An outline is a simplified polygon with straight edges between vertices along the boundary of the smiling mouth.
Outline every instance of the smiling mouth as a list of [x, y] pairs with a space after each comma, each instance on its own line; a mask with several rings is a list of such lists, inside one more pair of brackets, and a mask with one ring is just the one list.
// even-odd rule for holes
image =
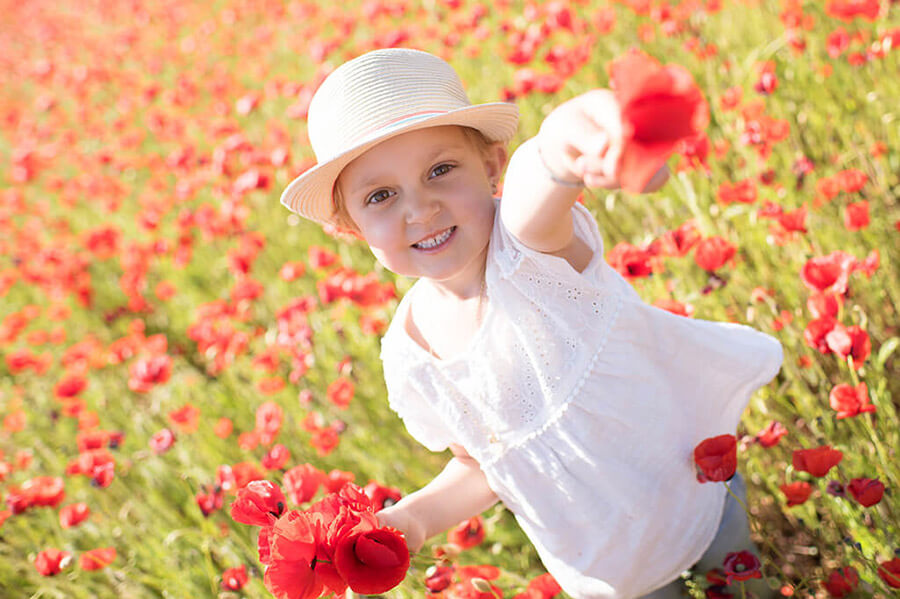
[[433, 249], [442, 245], [449, 239], [456, 230], [456, 226], [453, 226], [429, 238], [419, 241], [411, 246], [417, 249]]

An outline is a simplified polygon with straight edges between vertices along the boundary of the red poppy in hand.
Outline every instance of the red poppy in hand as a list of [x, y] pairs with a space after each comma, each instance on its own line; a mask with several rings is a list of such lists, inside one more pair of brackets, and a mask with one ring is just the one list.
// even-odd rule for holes
[[401, 532], [389, 527], [385, 527], [356, 534], [352, 533], [345, 536], [337, 543], [334, 553], [334, 566], [353, 591], [362, 594], [378, 594], [393, 588], [403, 580], [409, 567], [409, 553], [406, 542]]
[[611, 85], [622, 111], [624, 144], [620, 164], [619, 180], [623, 190], [634, 193], [640, 193], [682, 139], [689, 138], [704, 130], [709, 120], [708, 105], [689, 72], [679, 65], [662, 65], [653, 58], [634, 49], [609, 65]]
[[720, 482], [729, 480], [735, 473], [737, 464], [737, 441], [734, 435], [727, 434], [705, 439], [695, 447], [694, 454], [694, 460], [700, 470], [698, 477], [699, 482]]

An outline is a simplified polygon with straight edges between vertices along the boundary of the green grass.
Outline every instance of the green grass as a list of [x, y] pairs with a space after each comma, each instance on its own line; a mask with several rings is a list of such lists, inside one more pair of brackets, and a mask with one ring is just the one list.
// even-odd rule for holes
[[[277, 277], [285, 261], [308, 261], [309, 246], [325, 246], [338, 254], [340, 265], [394, 284], [400, 296], [412, 283], [382, 270], [362, 244], [335, 238], [287, 213], [276, 201], [281, 190], [311, 157], [302, 121], [285, 116], [297, 95], [324, 67], [311, 57], [319, 44], [337, 44], [325, 61], [330, 68], [403, 31], [408, 45], [440, 53], [445, 36], [459, 34], [459, 42], [445, 50], [476, 102], [497, 100], [513, 84], [516, 67], [503, 61], [511, 45], [501, 26], [534, 27], [522, 2], [487, 9], [480, 40], [468, 19], [477, 2], [411, 4], [399, 15], [366, 16], [360, 5], [222, 2], [213, 7], [167, 2], [132, 10], [123, 3], [89, 3], [60, 7], [38, 1], [7, 6], [0, 17], [0, 164], [4, 165], [0, 195], [0, 271], [18, 280], [0, 293], [0, 319], [37, 305], [39, 313], [16, 338], [0, 343], [0, 416], [25, 412], [24, 429], [0, 431], [0, 448], [10, 465], [21, 450], [33, 459], [0, 480], [0, 498], [36, 475], [65, 477], [65, 504], [85, 501], [93, 515], [77, 528], [61, 529], [55, 509], [35, 507], [0, 524], [0, 594], [4, 597], [267, 597], [256, 555], [255, 529], [232, 521], [227, 507], [204, 518], [193, 498], [222, 465], [260, 461], [267, 448], [241, 449], [237, 434], [253, 431], [257, 406], [271, 399], [285, 410], [279, 441], [291, 451], [291, 463], [352, 471], [361, 485], [372, 479], [409, 493], [434, 477], [449, 456], [430, 454], [411, 440], [387, 406], [376, 335], [363, 333], [358, 319], [365, 313], [388, 321], [396, 303], [365, 309], [345, 301], [316, 307], [310, 315], [312, 367], [297, 383], [265, 397], [256, 385], [269, 376], [251, 362], [277, 335], [276, 315], [291, 299], [314, 295], [333, 269], [315, 270], [288, 284]], [[514, 146], [533, 134], [551, 107], [592, 87], [607, 85], [606, 64], [632, 45], [690, 70], [711, 104], [710, 140], [731, 145], [720, 159], [710, 148], [708, 173], [687, 169], [650, 197], [603, 192], [585, 194], [609, 249], [619, 242], [643, 245], [692, 218], [704, 236], [721, 235], [739, 247], [733, 267], [725, 268], [726, 285], [704, 295], [708, 277], [689, 257], [664, 259], [664, 270], [633, 284], [647, 301], [668, 297], [693, 305], [696, 318], [742, 321], [780, 338], [786, 360], [776, 380], [758, 392], [744, 416], [741, 432], [751, 436], [775, 419], [790, 431], [776, 448], [745, 447], [739, 458], [748, 481], [756, 538], [773, 585], [793, 584], [798, 597], [821, 594], [821, 580], [835, 567], [853, 565], [864, 582], [856, 596], [890, 596], [876, 569], [897, 552], [900, 490], [897, 357], [900, 130], [897, 126], [898, 50], [855, 67], [826, 53], [826, 36], [840, 25], [864, 37], [848, 50], [861, 51], [900, 24], [896, 4], [883, 2], [879, 20], [842, 23], [825, 14], [822, 3], [806, 2], [802, 9], [815, 20], [802, 53], [792, 50], [776, 1], [726, 2], [719, 12], [692, 11], [677, 35], [667, 36], [651, 17], [615, 3], [617, 24], [610, 34], [597, 33], [589, 22], [597, 7], [572, 2], [575, 19], [588, 19], [583, 31], [554, 30], [541, 40], [530, 68], [549, 73], [541, 58], [552, 46], [588, 47], [589, 60], [555, 94], [517, 97], [522, 122]], [[798, 276], [806, 260], [837, 250], [862, 258], [878, 249], [881, 265], [871, 278], [855, 272], [839, 320], [867, 330], [873, 351], [859, 372], [804, 343], [809, 293]], [[63, 414], [53, 388], [63, 375], [67, 347], [94, 338], [102, 353], [83, 369], [89, 384], [80, 396], [102, 429], [123, 431], [113, 482], [105, 489], [64, 471], [77, 456], [78, 420]], [[217, 373], [187, 333], [203, 304], [228, 298], [236, 279], [228, 259], [249, 232], [266, 239], [249, 272], [264, 290], [244, 316], [223, 319], [248, 337], [247, 347]], [[487, 540], [458, 556], [458, 564], [494, 564], [504, 571], [497, 583], [510, 598], [544, 569], [508, 511], [498, 506], [485, 513]], [[171, 379], [146, 394], [132, 393], [127, 384], [131, 362], [107, 364], [103, 352], [137, 320], [143, 321], [146, 335], [164, 334], [173, 363]], [[740, 140], [747, 126], [740, 110], [723, 110], [719, 98], [732, 85], [743, 88], [743, 103], [762, 101], [767, 116], [788, 121], [790, 131], [765, 160]], [[111, 545], [119, 554], [111, 566], [91, 573], [72, 566], [52, 578], [39, 575], [33, 564], [37, 552], [52, 546], [74, 553]], [[865, 380], [878, 413], [837, 421], [827, 399], [832, 385]], [[790, 210], [808, 205], [808, 232], [780, 246], [757, 211], [767, 199]], [[190, 402], [202, 411], [196, 433], [181, 433], [171, 451], [155, 456], [148, 447], [150, 436], [171, 424], [168, 413]], [[829, 444], [844, 451], [844, 461], [823, 480], [793, 470], [791, 450]], [[871, 509], [826, 493], [827, 482], [878, 477], [888, 488], [883, 500]], [[862, 169], [869, 181], [861, 191], [816, 207], [815, 181], [848, 168]], [[756, 205], [721, 206], [715, 198], [719, 184], [758, 176], [773, 168], [777, 187], [761, 185]], [[312, 412], [347, 425], [334, 452], [320, 456], [302, 422]], [[114, 257], [100, 261], [86, 249], [81, 236], [105, 223], [122, 232]], [[325, 392], [346, 357], [357, 392], [347, 411], [332, 407]], [[146, 312], [131, 312], [119, 277], [144, 262]], [[422, 597], [424, 573], [439, 536], [416, 558], [410, 576], [390, 597]], [[6, 359], [25, 347], [52, 360], [46, 372], [13, 372]], [[792, 480], [810, 480], [817, 490], [806, 504], [788, 509], [779, 485]], [[843, 226], [844, 205], [862, 199], [870, 201], [871, 224], [859, 232]], [[241, 564], [248, 566], [251, 582], [238, 594], [221, 590], [221, 572]], [[773, 61], [780, 86], [768, 97], [753, 90], [762, 61]], [[269, 178], [267, 188], [234, 194], [234, 179], [253, 167]], [[180, 228], [179, 218], [207, 204], [218, 226], [198, 222]], [[29, 333], [64, 329], [64, 342], [29, 345]], [[798, 186], [791, 167], [801, 155], [813, 160], [816, 169]], [[29, 180], [16, 180], [15, 159], [28, 149], [34, 156]], [[247, 115], [236, 114], [235, 102], [247, 93], [259, 94], [259, 105]], [[173, 254], [180, 237], [192, 240], [192, 259], [180, 265]], [[718, 51], [703, 61], [684, 46], [691, 38]], [[92, 304], [84, 307], [72, 291], [78, 280], [90, 282]], [[212, 430], [219, 417], [232, 418], [235, 433], [222, 440]], [[164, 302], [152, 293], [160, 280], [174, 283], [177, 295]], [[274, 168], [267, 157], [278, 147], [290, 152], [288, 165]], [[58, 322], [49, 319], [51, 305], [66, 305], [72, 313]], [[772, 323], [785, 309], [794, 319], [776, 333]], [[284, 355], [274, 375], [287, 378], [292, 366]], [[159, 216], [155, 230], [138, 224], [150, 212]], [[774, 291], [761, 302], [750, 299], [757, 286]], [[178, 150], [189, 156], [183, 166], [165, 160]], [[297, 401], [303, 388], [313, 393], [310, 406]], [[639, 27], [653, 28], [654, 39], [641, 41]], [[41, 59], [53, 64], [50, 75], [40, 76]], [[870, 151], [877, 141], [887, 148], [880, 156]]]

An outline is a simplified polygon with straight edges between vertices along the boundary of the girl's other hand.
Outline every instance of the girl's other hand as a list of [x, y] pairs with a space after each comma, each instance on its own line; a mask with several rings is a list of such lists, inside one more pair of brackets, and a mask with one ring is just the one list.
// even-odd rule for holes
[[380, 526], [389, 526], [401, 531], [404, 535], [409, 550], [411, 554], [417, 553], [425, 543], [426, 539], [425, 527], [410, 511], [406, 509], [402, 501], [376, 512], [376, 516]]

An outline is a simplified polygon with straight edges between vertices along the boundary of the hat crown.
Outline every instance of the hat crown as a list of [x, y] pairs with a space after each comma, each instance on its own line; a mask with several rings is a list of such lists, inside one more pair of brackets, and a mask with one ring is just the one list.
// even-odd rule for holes
[[327, 161], [349, 148], [414, 121], [471, 105], [459, 77], [449, 64], [436, 56], [417, 50], [393, 48], [370, 52], [341, 65], [323, 81], [310, 103], [308, 114], [308, 136], [318, 162]]

